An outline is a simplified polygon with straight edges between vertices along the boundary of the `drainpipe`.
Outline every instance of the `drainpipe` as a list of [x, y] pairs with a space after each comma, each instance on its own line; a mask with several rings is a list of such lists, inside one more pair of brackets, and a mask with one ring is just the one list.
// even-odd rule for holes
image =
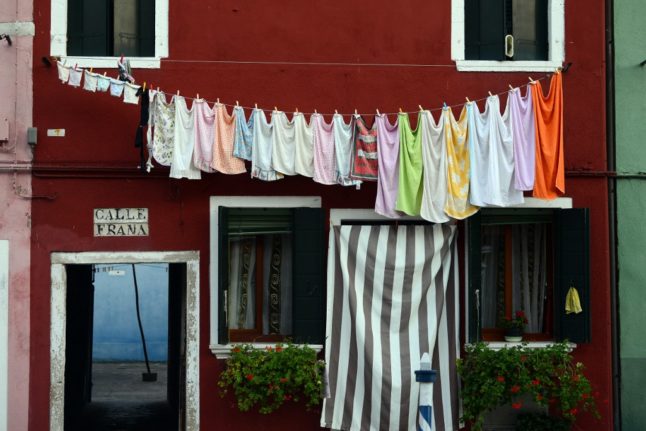
[[[621, 417], [621, 408], [620, 389], [621, 379], [620, 356], [620, 335], [618, 283], [619, 278], [617, 256], [617, 212], [616, 177], [608, 176], [608, 204], [609, 238], [610, 276], [611, 335], [612, 392], [613, 408], [613, 429], [620, 431], [622, 422]], [[606, 38], [606, 131], [607, 153], [607, 171], [616, 172], [615, 96], [614, 75], [614, 0], [605, 0]]]

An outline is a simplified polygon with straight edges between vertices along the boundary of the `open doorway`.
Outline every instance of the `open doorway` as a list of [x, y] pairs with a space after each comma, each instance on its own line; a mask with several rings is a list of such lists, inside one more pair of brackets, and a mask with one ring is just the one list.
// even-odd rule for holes
[[198, 371], [199, 310], [197, 253], [189, 252], [179, 253], [143, 253], [144, 259], [126, 258], [105, 253], [54, 253], [52, 268], [52, 381], [50, 393], [50, 431], [87, 431], [120, 430], [191, 431], [199, 429], [199, 408], [197, 379]]

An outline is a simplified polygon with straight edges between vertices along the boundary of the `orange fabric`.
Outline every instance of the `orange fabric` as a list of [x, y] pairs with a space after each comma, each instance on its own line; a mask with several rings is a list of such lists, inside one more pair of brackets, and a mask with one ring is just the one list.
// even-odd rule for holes
[[217, 103], [214, 105], [215, 117], [215, 134], [213, 150], [211, 167], [217, 171], [224, 174], [238, 174], [246, 172], [244, 160], [234, 157], [233, 152], [235, 129], [235, 116], [227, 113], [226, 107], [222, 104]]
[[560, 72], [552, 75], [548, 96], [544, 96], [540, 81], [535, 82], [532, 86], [532, 94], [535, 110], [536, 137], [535, 180], [533, 192], [533, 197], [545, 199], [553, 199], [565, 193], [563, 139], [563, 109], [562, 76]]

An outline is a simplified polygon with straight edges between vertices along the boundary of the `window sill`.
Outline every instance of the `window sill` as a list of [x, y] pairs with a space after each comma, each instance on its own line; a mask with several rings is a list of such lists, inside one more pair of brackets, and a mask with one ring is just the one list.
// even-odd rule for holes
[[[210, 345], [209, 347], [213, 355], [215, 355], [217, 359], [229, 359], [231, 350], [236, 344], [230, 344], [223, 345], [219, 344], [215, 345]], [[260, 349], [264, 349], [269, 347], [275, 348], [277, 344], [282, 344], [280, 343], [251, 343], [255, 348]], [[318, 355], [323, 349], [323, 345], [306, 345], [314, 350]]]
[[[89, 57], [81, 56], [77, 57], [73, 56], [68, 56], [64, 57], [61, 57], [61, 60], [65, 60], [67, 65], [75, 66], [76, 65], [83, 68], [116, 68], [120, 57]], [[159, 69], [161, 66], [161, 57], [128, 57], [128, 59], [132, 68], [153, 69]]]
[[523, 71], [530, 72], [552, 72], [563, 65], [560, 61], [506, 61], [484, 60], [456, 60], [457, 70], [467, 72], [519, 72]]
[[[554, 342], [550, 341], [511, 342], [497, 341], [484, 342], [490, 349], [495, 350], [500, 350], [504, 348], [509, 348], [518, 346], [522, 346], [531, 349], [537, 349], [546, 348], [554, 344]], [[572, 343], [568, 343], [569, 348], [569, 352], [572, 352], [576, 348], [576, 344]]]

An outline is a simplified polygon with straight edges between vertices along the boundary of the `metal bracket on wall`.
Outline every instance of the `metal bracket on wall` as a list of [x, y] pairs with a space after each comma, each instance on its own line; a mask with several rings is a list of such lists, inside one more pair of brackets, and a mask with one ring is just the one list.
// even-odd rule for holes
[[643, 67], [646, 65], [646, 60], [645, 60], [643, 61], [639, 64], [642, 68]]

